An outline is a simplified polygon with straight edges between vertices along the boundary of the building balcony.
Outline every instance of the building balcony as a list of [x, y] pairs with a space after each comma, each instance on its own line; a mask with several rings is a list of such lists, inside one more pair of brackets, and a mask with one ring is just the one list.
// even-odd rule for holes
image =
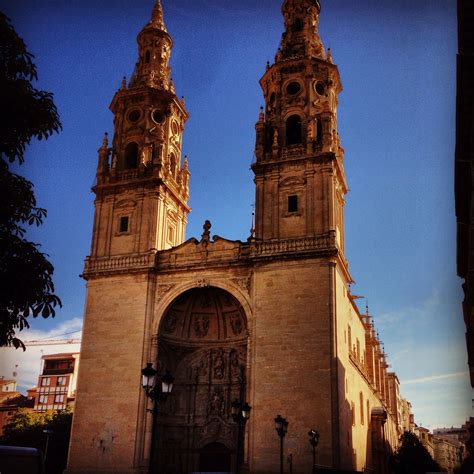
[[71, 374], [74, 372], [74, 368], [70, 368], [52, 369], [47, 369], [47, 368], [43, 370], [43, 374], [41, 375], [45, 376], [60, 375]]

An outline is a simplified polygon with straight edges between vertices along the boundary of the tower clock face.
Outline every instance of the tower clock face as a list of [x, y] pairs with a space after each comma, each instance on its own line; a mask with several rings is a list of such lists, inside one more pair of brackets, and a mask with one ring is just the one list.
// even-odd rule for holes
[[156, 109], [152, 111], [152, 118], [154, 122], [160, 124], [164, 121], [165, 117], [165, 114], [161, 111], [158, 109]]
[[133, 109], [128, 112], [127, 117], [128, 120], [133, 123], [138, 122], [141, 117], [141, 110], [139, 109]]

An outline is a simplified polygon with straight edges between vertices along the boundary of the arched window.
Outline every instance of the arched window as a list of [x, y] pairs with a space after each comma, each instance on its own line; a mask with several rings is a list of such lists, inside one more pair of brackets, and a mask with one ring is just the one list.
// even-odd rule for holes
[[299, 32], [303, 30], [304, 24], [303, 20], [301, 18], [297, 18], [294, 23], [293, 26], [293, 32]]
[[125, 149], [124, 158], [124, 169], [134, 169], [138, 167], [138, 144], [134, 142], [130, 142]]
[[287, 145], [291, 145], [298, 144], [302, 143], [302, 125], [300, 116], [296, 115], [292, 115], [287, 119], [286, 124], [286, 139]]
[[361, 391], [359, 395], [360, 401], [360, 416], [361, 424], [364, 425], [364, 401], [362, 392]]
[[147, 50], [145, 54], [145, 63], [150, 63], [151, 55], [149, 50]]

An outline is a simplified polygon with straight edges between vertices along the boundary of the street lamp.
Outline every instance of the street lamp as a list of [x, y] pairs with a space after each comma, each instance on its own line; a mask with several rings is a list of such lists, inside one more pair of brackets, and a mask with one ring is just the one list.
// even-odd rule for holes
[[320, 436], [318, 431], [313, 429], [312, 429], [308, 432], [309, 438], [309, 442], [312, 448], [313, 462], [312, 474], [314, 474], [317, 472], [316, 465], [316, 447], [318, 446], [319, 438]]
[[141, 370], [142, 380], [142, 386], [145, 391], [147, 398], [151, 399], [153, 403], [153, 409], [148, 411], [152, 412], [152, 417], [153, 423], [152, 428], [150, 461], [149, 472], [152, 473], [154, 464], [155, 442], [155, 435], [156, 431], [155, 426], [158, 402], [164, 402], [172, 391], [174, 378], [168, 369], [165, 374], [160, 377], [157, 377], [157, 372], [153, 367], [152, 363], [148, 362], [145, 367]]
[[174, 378], [168, 369], [165, 374], [158, 378], [162, 379], [157, 384], [157, 371], [153, 367], [152, 363], [148, 362], [145, 368], [141, 369], [142, 379], [142, 385], [148, 398], [152, 399], [154, 401], [165, 401], [168, 396], [172, 391]]
[[236, 398], [231, 405], [231, 412], [233, 420], [238, 424], [237, 442], [236, 453], [236, 473], [238, 474], [240, 471], [240, 466], [242, 462], [241, 455], [241, 450], [243, 433], [245, 433], [245, 426], [250, 416], [251, 406], [246, 402], [242, 403]]
[[282, 418], [280, 414], [274, 419], [275, 425], [275, 427], [279, 437], [280, 437], [280, 474], [283, 474], [283, 440], [287, 432], [288, 428], [288, 421], [284, 418]]

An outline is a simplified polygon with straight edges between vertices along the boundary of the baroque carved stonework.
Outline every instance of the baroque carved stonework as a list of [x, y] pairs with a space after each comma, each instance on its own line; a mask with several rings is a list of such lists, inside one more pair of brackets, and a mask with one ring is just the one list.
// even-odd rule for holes
[[239, 278], [233, 278], [232, 281], [235, 285], [239, 287], [242, 291], [248, 294], [250, 293], [251, 285], [251, 278], [249, 277], [241, 277]]

